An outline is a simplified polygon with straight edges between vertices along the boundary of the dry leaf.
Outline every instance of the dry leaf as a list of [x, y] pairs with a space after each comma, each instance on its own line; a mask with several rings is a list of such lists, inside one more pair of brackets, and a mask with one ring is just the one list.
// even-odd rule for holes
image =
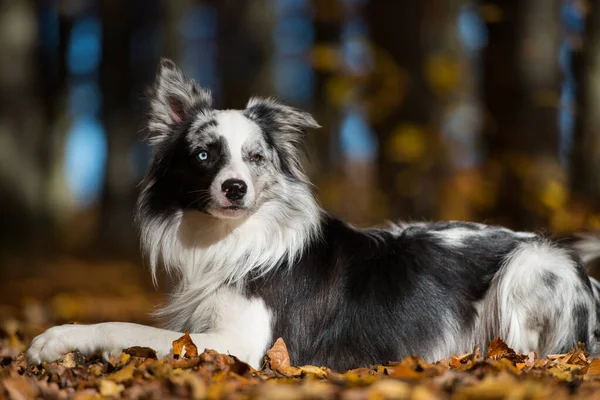
[[600, 379], [600, 359], [598, 358], [594, 358], [591, 362], [588, 369], [584, 379], [589, 380], [595, 380]]
[[270, 361], [270, 368], [275, 371], [282, 372], [290, 367], [290, 359], [286, 344], [282, 338], [278, 338], [272, 347], [266, 353]]
[[115, 382], [120, 383], [128, 381], [132, 379], [135, 368], [134, 363], [129, 363], [131, 364], [128, 364], [120, 370], [112, 373], [113, 374], [108, 375], [107, 378], [108, 379]]
[[125, 389], [124, 385], [116, 383], [112, 381], [108, 380], [99, 380], [98, 388], [101, 395], [107, 397], [120, 397], [120, 395], [123, 391]]
[[19, 376], [10, 378], [6, 379], [0, 382], [8, 394], [10, 399], [17, 400], [24, 400], [37, 397], [38, 391], [32, 383], [27, 378]]
[[134, 347], [126, 348], [121, 352], [133, 357], [157, 359], [156, 351], [153, 349], [147, 347], [143, 347], [135, 346]]
[[85, 358], [80, 352], [76, 351], [72, 352], [66, 354], [60, 358], [57, 362], [58, 364], [67, 368], [74, 368], [78, 365], [85, 365]]
[[196, 346], [193, 342], [190, 335], [189, 336], [189, 331], [186, 331], [184, 335], [178, 339], [173, 342], [172, 347], [173, 345], [173, 353], [175, 358], [178, 358], [183, 355], [183, 357], [187, 358], [198, 357], [198, 351]]

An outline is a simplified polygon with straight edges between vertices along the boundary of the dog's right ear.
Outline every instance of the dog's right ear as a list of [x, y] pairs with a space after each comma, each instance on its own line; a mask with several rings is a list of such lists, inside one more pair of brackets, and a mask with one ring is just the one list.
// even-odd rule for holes
[[191, 79], [185, 76], [175, 63], [168, 59], [162, 57], [155, 82], [150, 97], [150, 114], [148, 126], [149, 132], [149, 141], [156, 144], [168, 136], [176, 125], [188, 118], [191, 113], [195, 113], [204, 109], [210, 109], [212, 104], [212, 97], [210, 91], [201, 88]]

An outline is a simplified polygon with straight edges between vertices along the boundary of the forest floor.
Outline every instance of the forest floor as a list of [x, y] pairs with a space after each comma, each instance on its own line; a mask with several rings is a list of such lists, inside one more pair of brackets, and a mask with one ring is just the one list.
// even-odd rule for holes
[[279, 339], [265, 357], [265, 366], [260, 370], [256, 370], [232, 356], [196, 348], [186, 336], [173, 345], [177, 358], [157, 360], [151, 349], [133, 348], [125, 350], [120, 357], [105, 361], [72, 353], [55, 362], [37, 366], [27, 365], [23, 353], [33, 337], [54, 324], [69, 322], [92, 322], [114, 320], [150, 323], [147, 314], [161, 298], [148, 284], [138, 266], [125, 263], [82, 263], [75, 260], [64, 260], [45, 266], [34, 274], [24, 274], [22, 267], [2, 279], [0, 315], [0, 399], [27, 399], [32, 398], [65, 399], [127, 398], [138, 399], [186, 398], [277, 399], [464, 399], [493, 399], [600, 398], [600, 359], [591, 359], [582, 346], [565, 354], [540, 358], [533, 354], [517, 354], [498, 339], [493, 341], [484, 358], [480, 349], [429, 364], [416, 356], [339, 373], [324, 366], [291, 366], [284, 341]]

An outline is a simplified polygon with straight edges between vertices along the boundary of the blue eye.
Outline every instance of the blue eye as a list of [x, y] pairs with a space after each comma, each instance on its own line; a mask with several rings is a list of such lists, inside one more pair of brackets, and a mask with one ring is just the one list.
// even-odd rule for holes
[[208, 159], [208, 152], [204, 151], [197, 153], [198, 160], [204, 161]]

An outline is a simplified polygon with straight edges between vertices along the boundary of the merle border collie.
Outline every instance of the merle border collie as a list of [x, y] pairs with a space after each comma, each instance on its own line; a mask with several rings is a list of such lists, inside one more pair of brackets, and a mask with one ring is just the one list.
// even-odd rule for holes
[[[139, 345], [154, 348], [161, 357], [172, 352], [171, 343], [189, 329], [197, 346], [231, 354], [259, 369], [266, 349], [279, 337], [285, 338], [293, 364], [323, 365], [339, 370], [400, 359], [413, 353], [431, 361], [470, 351], [476, 343], [484, 348], [493, 337], [501, 337], [518, 352], [536, 351], [539, 355], [564, 352], [582, 342], [591, 353], [600, 351], [599, 284], [588, 276], [577, 251], [532, 233], [515, 232], [505, 228], [465, 222], [410, 223], [392, 224], [384, 228], [357, 229], [324, 211], [316, 201], [299, 159], [306, 129], [319, 127], [311, 115], [270, 99], [251, 98], [244, 110], [213, 110], [210, 93], [185, 76], [171, 60], [161, 62], [151, 96], [148, 132], [154, 155], [141, 188], [137, 210], [142, 243], [154, 278], [161, 266], [177, 283], [159, 314], [166, 322], [165, 329], [120, 322], [55, 326], [34, 339], [26, 355], [30, 364], [51, 361], [76, 348], [84, 354], [118, 355], [123, 348]], [[600, 246], [590, 247], [597, 257]]]

